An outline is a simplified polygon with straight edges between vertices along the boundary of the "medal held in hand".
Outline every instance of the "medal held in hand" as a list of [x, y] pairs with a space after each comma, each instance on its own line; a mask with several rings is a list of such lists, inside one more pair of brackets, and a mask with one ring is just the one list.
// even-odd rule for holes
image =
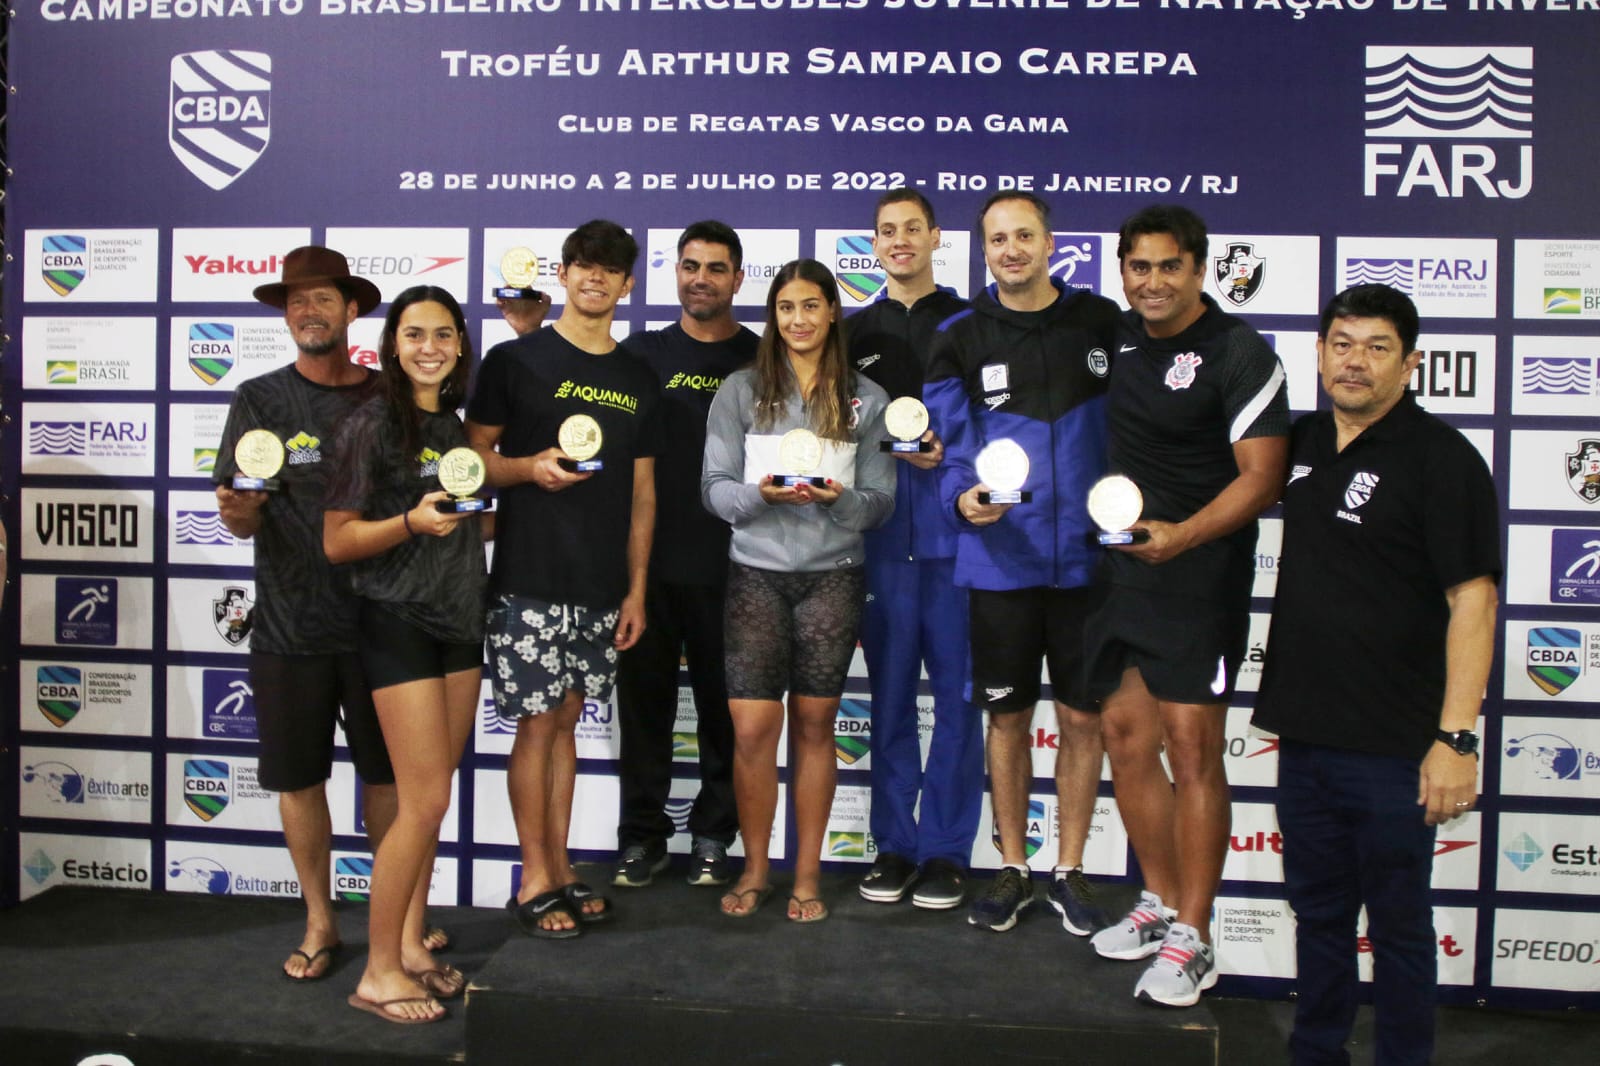
[[603, 433], [598, 422], [589, 415], [576, 414], [564, 419], [558, 430], [558, 445], [571, 458], [558, 460], [561, 466], [571, 472], [591, 472], [603, 469], [604, 461], [596, 457], [602, 449]]
[[925, 405], [915, 397], [905, 396], [893, 400], [885, 409], [885, 427], [895, 439], [880, 441], [880, 451], [899, 453], [925, 453], [933, 450], [933, 442], [921, 440], [929, 425], [929, 416]]
[[259, 428], [246, 431], [236, 443], [234, 457], [239, 473], [234, 476], [231, 486], [236, 490], [276, 492], [281, 487], [275, 476], [283, 466], [285, 453], [281, 440], [269, 430]]
[[437, 477], [442, 488], [451, 494], [452, 499], [437, 501], [435, 505], [439, 511], [447, 513], [469, 513], [486, 511], [488, 503], [474, 495], [484, 482], [486, 471], [481, 457], [470, 447], [458, 446], [447, 451], [439, 460], [437, 466]]
[[822, 445], [820, 439], [810, 429], [796, 428], [784, 434], [779, 443], [779, 461], [785, 472], [773, 475], [773, 484], [789, 488], [800, 484], [823, 485], [827, 479], [813, 474], [822, 461]]
[[539, 259], [531, 250], [521, 245], [505, 251], [500, 262], [500, 273], [506, 284], [493, 290], [494, 297], [504, 299], [538, 299], [539, 293], [530, 286], [538, 274]]
[[1031, 502], [1032, 492], [1021, 488], [1028, 478], [1030, 462], [1026, 451], [1012, 439], [1002, 438], [991, 442], [981, 449], [975, 460], [975, 468], [980, 481], [988, 487], [988, 491], [981, 491], [978, 495], [979, 504], [1011, 504]]
[[1104, 476], [1092, 486], [1087, 498], [1087, 507], [1090, 517], [1101, 530], [1095, 537], [1096, 542], [1102, 545], [1143, 543], [1149, 539], [1148, 531], [1129, 529], [1142, 515], [1143, 500], [1141, 491], [1132, 480], [1122, 474]]

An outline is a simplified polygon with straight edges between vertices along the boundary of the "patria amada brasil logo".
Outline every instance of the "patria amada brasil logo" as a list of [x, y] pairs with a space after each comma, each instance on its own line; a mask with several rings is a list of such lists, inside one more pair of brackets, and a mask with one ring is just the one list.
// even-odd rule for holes
[[[1531, 192], [1533, 181], [1533, 49], [1529, 47], [1419, 47], [1367, 46], [1365, 53], [1365, 114], [1364, 195], [1390, 193], [1401, 198], [1424, 192], [1443, 198], [1481, 197], [1521, 199]], [[1516, 146], [1492, 143], [1506, 140], [1527, 142]]]
[[170, 65], [169, 146], [188, 170], [213, 190], [223, 190], [251, 167], [266, 149], [270, 134], [271, 57], [263, 52], [211, 50], [174, 55]]

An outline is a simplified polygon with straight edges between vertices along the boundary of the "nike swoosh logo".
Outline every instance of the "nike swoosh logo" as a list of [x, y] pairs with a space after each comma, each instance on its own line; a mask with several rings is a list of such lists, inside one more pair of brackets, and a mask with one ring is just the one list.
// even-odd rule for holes
[[1139, 346], [1137, 345], [1124, 345], [1120, 347], [1120, 352], [1124, 353], [1132, 351], [1138, 350]]

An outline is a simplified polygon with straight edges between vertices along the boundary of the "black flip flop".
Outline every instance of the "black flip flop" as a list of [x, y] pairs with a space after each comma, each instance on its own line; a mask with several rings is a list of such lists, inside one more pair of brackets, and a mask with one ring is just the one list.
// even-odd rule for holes
[[[613, 905], [610, 898], [597, 892], [591, 885], [582, 881], [575, 881], [565, 886], [560, 890], [576, 912], [579, 921], [585, 924], [593, 924], [611, 921]], [[603, 909], [597, 912], [590, 912], [584, 909], [584, 902], [599, 899], [604, 905]]]
[[298, 948], [291, 952], [291, 956], [298, 955], [306, 960], [307, 972], [313, 968], [320, 957], [327, 956], [327, 964], [320, 973], [296, 977], [285, 971], [281, 971], [286, 979], [299, 982], [305, 982], [321, 980], [330, 974], [337, 962], [342, 946], [342, 942], [336, 941], [323, 947], [313, 954], [309, 954]]
[[[506, 905], [522, 931], [529, 936], [547, 939], [569, 939], [581, 935], [581, 929], [577, 923], [581, 921], [580, 915], [561, 888], [543, 893], [524, 903], [519, 903], [513, 895]], [[570, 928], [549, 929], [541, 925], [541, 918], [551, 912], [566, 912], [576, 923]]]

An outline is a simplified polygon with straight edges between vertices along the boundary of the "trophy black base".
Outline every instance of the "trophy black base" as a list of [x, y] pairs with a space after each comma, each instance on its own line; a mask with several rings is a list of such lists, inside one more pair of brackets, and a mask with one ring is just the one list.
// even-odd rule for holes
[[1139, 529], [1116, 531], [1103, 531], [1093, 535], [1093, 541], [1102, 546], [1140, 544], [1148, 542], [1150, 538], [1148, 530]]
[[435, 509], [443, 513], [477, 513], [486, 512], [493, 509], [488, 501], [473, 497], [435, 501]]
[[815, 486], [822, 486], [827, 484], [828, 479], [819, 476], [788, 474], [773, 475], [772, 480], [773, 484], [782, 487], [791, 487], [803, 484]]
[[1018, 490], [1014, 491], [981, 491], [978, 495], [978, 502], [983, 505], [996, 504], [1014, 504], [1031, 502], [1033, 494], [1030, 490]]
[[595, 472], [603, 469], [604, 464], [602, 460], [595, 459], [585, 460], [575, 460], [563, 458], [557, 460], [562, 469], [575, 473]]
[[499, 299], [540, 299], [542, 295], [540, 291], [528, 286], [515, 287], [511, 286], [495, 287], [492, 294]]
[[883, 452], [900, 453], [927, 453], [932, 451], [934, 447], [933, 442], [920, 440], [912, 441], [880, 441], [879, 449]]
[[236, 475], [232, 480], [232, 488], [236, 491], [249, 491], [276, 492], [280, 490], [280, 481], [275, 478], [259, 478], [242, 475]]

